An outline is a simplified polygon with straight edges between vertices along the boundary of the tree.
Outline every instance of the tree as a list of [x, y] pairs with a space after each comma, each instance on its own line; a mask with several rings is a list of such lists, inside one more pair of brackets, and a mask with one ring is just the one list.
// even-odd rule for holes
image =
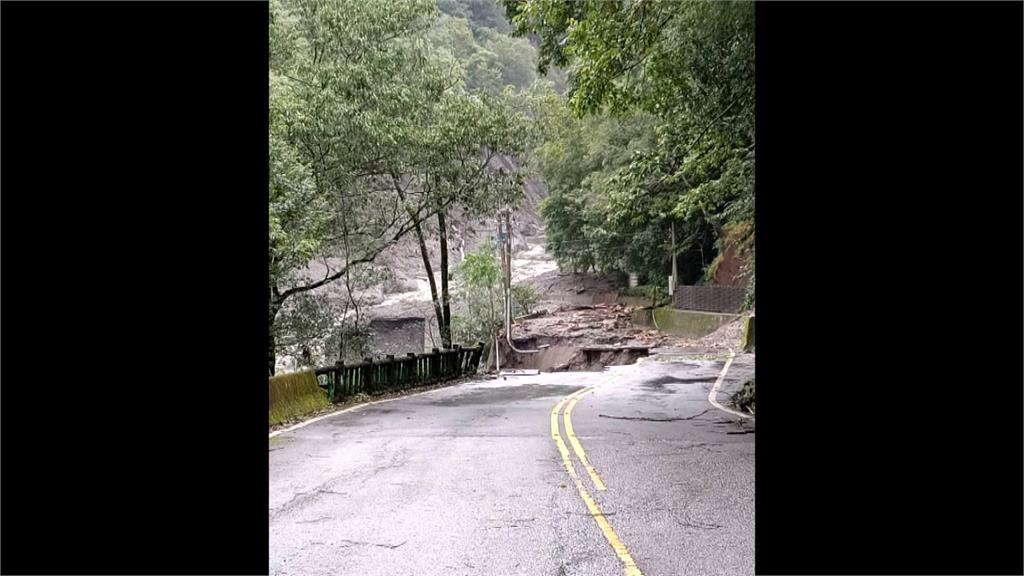
[[[369, 263], [437, 209], [437, 203], [417, 193], [400, 200], [395, 194], [388, 175], [393, 158], [405, 155], [412, 134], [453, 79], [450, 69], [431, 54], [423, 37], [436, 13], [431, 0], [272, 0], [270, 7], [270, 96], [269, 125], [270, 155], [269, 320], [268, 369], [273, 375], [277, 349], [275, 324], [281, 311], [295, 299], [345, 277], [353, 268]], [[314, 260], [325, 263], [325, 276], [312, 278], [307, 269]]]
[[486, 342], [489, 346], [493, 341], [496, 333], [502, 326], [501, 300], [502, 288], [502, 274], [494, 254], [495, 247], [491, 244], [486, 244], [474, 252], [467, 254], [465, 260], [459, 265], [457, 273], [460, 280], [460, 297], [466, 304], [466, 317], [457, 317], [453, 323], [453, 330], [459, 338], [470, 342], [477, 341]]
[[516, 203], [522, 195], [520, 169], [506, 170], [494, 162], [501, 157], [513, 157], [524, 153], [524, 140], [527, 129], [525, 117], [513, 110], [506, 99], [462, 92], [453, 92], [444, 95], [418, 134], [417, 143], [391, 170], [391, 180], [397, 194], [403, 199], [416, 190], [433, 205], [432, 214], [436, 215], [440, 257], [440, 294], [437, 287], [423, 226], [415, 222], [414, 227], [430, 289], [442, 343], [446, 348], [452, 346], [448, 250], [447, 240], [448, 230], [447, 218], [450, 207], [458, 207], [464, 215], [472, 216], [492, 212], [503, 205]]
[[444, 13], [436, 22], [428, 35], [435, 49], [450, 56], [453, 67], [459, 68], [467, 91], [499, 96], [510, 86], [517, 91], [527, 90], [537, 78], [534, 65], [536, 49], [525, 39], [511, 37], [507, 35], [508, 24], [499, 16], [504, 27], [493, 27], [490, 17], [475, 21], [469, 14], [471, 6], [444, 3], [442, 9]]
[[679, 255], [668, 253], [666, 239], [675, 228], [683, 239], [676, 251], [705, 267], [713, 258], [714, 245], [728, 222], [750, 222], [749, 232], [743, 240], [752, 251], [754, 230], [752, 224], [754, 189], [754, 35], [753, 2], [616, 1], [504, 0], [505, 9], [519, 34], [536, 34], [539, 38], [539, 70], [555, 65], [569, 68], [568, 106], [577, 117], [609, 114], [628, 119], [642, 113], [653, 118], [653, 147], [639, 150], [628, 162], [598, 182], [591, 178], [591, 184], [603, 188], [609, 200], [604, 208], [593, 206], [608, 216], [607, 239], [630, 237], [625, 253], [632, 266], [644, 266], [653, 273]]
[[503, 34], [510, 32], [511, 28], [505, 17], [498, 0], [438, 0], [438, 7], [442, 13], [459, 18], [465, 19], [472, 24], [475, 29], [491, 29]]

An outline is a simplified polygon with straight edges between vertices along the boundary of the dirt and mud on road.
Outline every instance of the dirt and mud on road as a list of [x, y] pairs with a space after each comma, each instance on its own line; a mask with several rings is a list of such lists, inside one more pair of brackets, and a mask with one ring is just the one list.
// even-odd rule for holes
[[[512, 369], [537, 369], [542, 371], [599, 370], [605, 366], [631, 364], [641, 357], [657, 354], [722, 354], [737, 349], [742, 335], [742, 323], [739, 319], [700, 339], [685, 338], [636, 324], [633, 319], [638, 307], [621, 304], [575, 305], [557, 304], [543, 311], [517, 320], [512, 328], [512, 341], [517, 350], [540, 350], [534, 353], [516, 353], [503, 341], [500, 353], [501, 366]], [[493, 366], [494, 360], [492, 356], [489, 366]]]
[[[524, 237], [517, 244], [513, 259], [513, 279], [516, 284], [529, 284], [541, 296], [535, 313], [515, 320], [512, 329], [514, 349], [539, 352], [517, 353], [503, 339], [497, 358], [502, 368], [538, 369], [542, 371], [597, 370], [610, 365], [631, 364], [641, 357], [660, 353], [683, 354], [721, 354], [737, 348], [742, 335], [742, 321], [735, 321], [700, 339], [677, 336], [635, 322], [634, 315], [641, 307], [618, 302], [618, 292], [629, 283], [625, 274], [578, 274], [560, 271], [552, 256], [546, 252], [544, 232]], [[418, 292], [388, 296], [383, 304], [372, 309], [372, 314], [384, 316], [405, 314], [431, 318], [433, 313], [425, 280], [417, 278], [423, 284]], [[499, 366], [492, 351], [486, 365], [492, 369]]]

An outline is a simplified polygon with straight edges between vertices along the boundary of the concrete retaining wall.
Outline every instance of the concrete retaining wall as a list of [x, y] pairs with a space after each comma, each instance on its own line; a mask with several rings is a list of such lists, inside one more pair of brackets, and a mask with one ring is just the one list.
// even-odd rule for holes
[[[653, 310], [657, 320], [657, 327], [664, 332], [692, 338], [698, 338], [708, 335], [724, 325], [738, 318], [738, 314], [715, 313], [673, 309], [669, 307], [661, 307]], [[652, 309], [642, 309], [634, 312], [633, 322], [646, 326], [655, 326], [651, 319]]]
[[303, 416], [330, 405], [326, 394], [319, 386], [313, 371], [309, 370], [273, 376], [269, 380], [269, 422], [271, 426], [284, 422], [291, 419]]
[[744, 325], [744, 329], [743, 338], [741, 344], [741, 349], [745, 352], [753, 352], [755, 345], [755, 316], [752, 315], [747, 318]]

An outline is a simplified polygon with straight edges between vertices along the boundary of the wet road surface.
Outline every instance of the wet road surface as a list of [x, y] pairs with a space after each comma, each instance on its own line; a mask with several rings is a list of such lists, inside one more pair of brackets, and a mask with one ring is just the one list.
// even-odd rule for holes
[[[270, 438], [270, 574], [471, 575], [729, 575], [754, 574], [754, 420], [735, 417], [708, 404], [708, 395], [725, 361], [692, 359], [669, 362], [649, 360], [596, 372], [553, 373], [474, 382], [360, 408]], [[552, 433], [552, 411], [565, 396], [581, 392], [571, 410], [571, 428], [603, 491], [582, 464], [564, 424], [564, 409], [557, 415], [558, 431], [593, 507], [588, 505], [567, 469]], [[753, 356], [738, 355], [732, 363], [718, 398], [721, 403], [754, 373]], [[594, 514], [595, 508], [622, 546], [618, 551]], [[636, 571], [628, 573], [622, 552], [635, 561]]]

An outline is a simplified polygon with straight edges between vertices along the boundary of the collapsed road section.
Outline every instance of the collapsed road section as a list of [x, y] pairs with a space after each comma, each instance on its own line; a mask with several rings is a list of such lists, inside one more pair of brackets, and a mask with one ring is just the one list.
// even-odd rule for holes
[[645, 357], [665, 352], [680, 353], [706, 353], [727, 352], [738, 335], [732, 323], [698, 340], [664, 332], [636, 322], [638, 307], [622, 304], [569, 305], [559, 304], [515, 320], [513, 327], [512, 347], [505, 341], [499, 341], [496, 350], [492, 347], [485, 365], [490, 369], [527, 370], [545, 372], [576, 371], [601, 371], [604, 367], [632, 364]]

